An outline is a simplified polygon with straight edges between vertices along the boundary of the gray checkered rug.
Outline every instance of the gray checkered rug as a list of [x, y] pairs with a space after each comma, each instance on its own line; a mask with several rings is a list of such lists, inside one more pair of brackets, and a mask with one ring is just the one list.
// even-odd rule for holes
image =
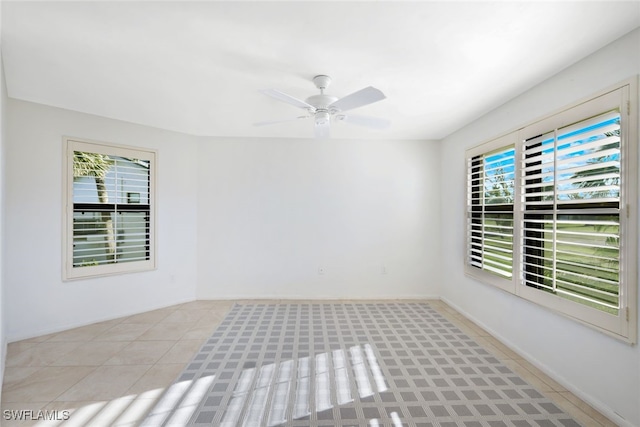
[[345, 304], [320, 303], [316, 304], [277, 304], [235, 305], [207, 342], [146, 418], [144, 426], [400, 426], [580, 426], [577, 422], [428, 305], [423, 303]]

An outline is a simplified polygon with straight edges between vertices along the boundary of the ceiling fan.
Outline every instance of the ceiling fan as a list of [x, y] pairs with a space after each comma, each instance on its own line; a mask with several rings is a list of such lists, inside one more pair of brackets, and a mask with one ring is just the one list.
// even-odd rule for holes
[[347, 111], [379, 101], [386, 98], [381, 91], [371, 86], [365, 88], [341, 98], [323, 93], [332, 81], [328, 75], [318, 75], [313, 78], [313, 83], [320, 90], [320, 94], [310, 96], [303, 101], [280, 91], [275, 89], [260, 90], [264, 94], [299, 108], [306, 110], [306, 114], [293, 118], [281, 120], [254, 123], [255, 126], [260, 126], [305, 119], [314, 118], [315, 138], [329, 138], [331, 119], [377, 129], [384, 129], [390, 126], [390, 120], [374, 117], [344, 114]]

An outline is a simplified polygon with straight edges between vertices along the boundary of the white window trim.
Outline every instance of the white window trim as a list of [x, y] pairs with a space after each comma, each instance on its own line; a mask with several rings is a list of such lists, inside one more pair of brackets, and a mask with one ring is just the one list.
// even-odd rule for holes
[[[156, 269], [157, 250], [156, 227], [156, 211], [157, 199], [156, 195], [157, 151], [150, 149], [107, 143], [72, 137], [63, 137], [63, 171], [62, 254], [63, 258], [62, 279], [66, 281], [152, 270]], [[151, 160], [149, 193], [150, 201], [149, 238], [150, 253], [149, 260], [119, 263], [78, 268], [73, 268], [73, 151], [83, 151], [101, 154]]]
[[[517, 160], [521, 157], [522, 141], [529, 136], [548, 131], [585, 118], [594, 110], [593, 103], [600, 99], [603, 104], [613, 104], [620, 108], [622, 135], [621, 143], [622, 167], [621, 205], [620, 210], [621, 226], [620, 235], [624, 246], [621, 250], [622, 261], [620, 275], [620, 308], [617, 315], [609, 314], [524, 285], [522, 280], [520, 244], [523, 215], [520, 184], [514, 187], [514, 226], [513, 275], [511, 280], [495, 275], [471, 266], [468, 259], [468, 253], [470, 242], [469, 212], [465, 212], [465, 274], [474, 279], [496, 287], [559, 313], [630, 344], [637, 343], [638, 301], [638, 212], [640, 208], [638, 192], [640, 188], [638, 172], [640, 165], [638, 149], [639, 139], [638, 106], [638, 77], [634, 77], [582, 100], [574, 103], [538, 120], [532, 122], [498, 138], [471, 148], [466, 151], [465, 159], [467, 163], [472, 157], [511, 145], [515, 145]], [[465, 209], [468, 209], [467, 196], [469, 191], [466, 166], [465, 169], [465, 181], [467, 185], [465, 192]], [[517, 164], [516, 172], [520, 171]]]

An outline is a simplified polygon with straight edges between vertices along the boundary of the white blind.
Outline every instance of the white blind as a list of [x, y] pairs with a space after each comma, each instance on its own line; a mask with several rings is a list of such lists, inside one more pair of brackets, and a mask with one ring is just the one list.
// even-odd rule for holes
[[522, 270], [525, 285], [555, 294], [606, 312], [617, 313], [619, 308], [620, 246], [620, 112], [612, 111], [528, 139], [523, 143], [521, 183], [524, 207], [522, 230]]
[[513, 224], [514, 220], [513, 211], [515, 172], [515, 152], [513, 147], [506, 147], [490, 153], [483, 154], [468, 158], [467, 163], [467, 183], [468, 193], [467, 197], [468, 215], [468, 261], [471, 266], [505, 277], [510, 278], [513, 272]]
[[81, 267], [146, 260], [150, 260], [150, 161], [88, 152], [74, 151], [73, 163], [73, 267]]

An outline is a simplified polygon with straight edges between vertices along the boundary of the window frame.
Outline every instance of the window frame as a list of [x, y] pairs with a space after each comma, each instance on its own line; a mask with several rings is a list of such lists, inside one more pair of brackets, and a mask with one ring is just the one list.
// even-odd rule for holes
[[[474, 211], [471, 203], [469, 203], [469, 196], [474, 190], [468, 175], [466, 176], [466, 189], [465, 194], [467, 198], [465, 203], [467, 212], [465, 219], [466, 223], [465, 244], [465, 273], [472, 276], [481, 281], [495, 286], [509, 292], [515, 293], [515, 283], [514, 279], [516, 272], [514, 268], [517, 250], [514, 239], [512, 267], [512, 277], [508, 278], [495, 274], [483, 269], [479, 269], [471, 265], [469, 254], [471, 250], [471, 236], [472, 232], [471, 227]], [[509, 134], [467, 150], [466, 159], [466, 165], [465, 174], [468, 169], [469, 162], [473, 161], [474, 158], [490, 154], [511, 147], [516, 147], [516, 134]], [[516, 209], [515, 202], [518, 196], [518, 186], [514, 187], [514, 203], [513, 207], [514, 221], [513, 225], [514, 229], [514, 237], [516, 234]]]
[[[63, 140], [63, 174], [62, 254], [63, 258], [62, 279], [66, 281], [145, 271], [155, 270], [157, 257], [156, 242], [156, 200], [157, 150], [115, 144], [65, 136]], [[81, 151], [118, 157], [133, 158], [150, 161], [149, 176], [149, 200], [148, 243], [149, 258], [145, 260], [99, 265], [73, 267], [74, 249], [74, 187], [73, 164], [75, 151]], [[126, 207], [121, 211], [127, 211], [130, 207]], [[116, 205], [115, 202], [108, 205]]]
[[[634, 77], [539, 119], [531, 122], [505, 135], [466, 150], [465, 160], [467, 166], [465, 170], [467, 187], [465, 193], [467, 199], [465, 203], [465, 274], [474, 279], [496, 287], [573, 319], [630, 344], [637, 343], [638, 293], [638, 193], [639, 188], [638, 175], [639, 162], [638, 153], [638, 77]], [[619, 210], [620, 226], [619, 309], [616, 315], [525, 285], [522, 246], [525, 238], [522, 234], [525, 208], [522, 191], [524, 175], [522, 166], [524, 141], [532, 137], [579, 122], [609, 110], [619, 109], [621, 137], [620, 144], [620, 203]], [[490, 153], [514, 143], [516, 152], [515, 157], [516, 182], [514, 190], [513, 273], [510, 280], [472, 266], [470, 262], [470, 218], [471, 212], [469, 199], [470, 183], [468, 164], [476, 156]]]

